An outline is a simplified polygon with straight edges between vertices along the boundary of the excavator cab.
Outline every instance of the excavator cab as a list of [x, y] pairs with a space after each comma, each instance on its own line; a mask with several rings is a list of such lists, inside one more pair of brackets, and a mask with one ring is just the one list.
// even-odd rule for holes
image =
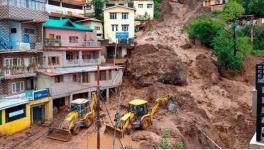
[[137, 119], [140, 119], [142, 116], [147, 114], [148, 113], [147, 102], [147, 101], [139, 99], [136, 99], [129, 102], [129, 111], [127, 112], [134, 112]]
[[70, 111], [73, 112], [78, 112], [81, 118], [85, 116], [84, 115], [90, 111], [89, 109], [90, 101], [91, 100], [85, 99], [77, 99], [73, 101], [72, 100]]

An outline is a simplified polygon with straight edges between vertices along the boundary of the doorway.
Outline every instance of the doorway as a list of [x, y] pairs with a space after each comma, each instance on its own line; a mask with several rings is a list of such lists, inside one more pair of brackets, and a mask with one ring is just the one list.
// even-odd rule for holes
[[45, 108], [44, 104], [40, 104], [42, 105], [36, 105], [31, 107], [31, 121], [32, 123], [41, 122], [45, 121]]

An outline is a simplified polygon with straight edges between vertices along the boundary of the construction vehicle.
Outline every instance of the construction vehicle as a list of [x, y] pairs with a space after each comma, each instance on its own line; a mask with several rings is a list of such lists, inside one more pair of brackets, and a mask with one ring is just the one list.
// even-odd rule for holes
[[59, 126], [58, 128], [50, 128], [47, 137], [53, 139], [67, 142], [71, 140], [72, 134], [76, 136], [79, 132], [81, 127], [85, 127], [87, 128], [91, 126], [94, 120], [95, 116], [95, 108], [97, 101], [97, 97], [95, 92], [93, 93], [92, 94], [92, 100], [84, 99], [76, 99], [71, 102], [71, 106], [70, 111], [66, 116], [65, 118]]
[[164, 97], [159, 97], [159, 98], [155, 100], [155, 104], [149, 111], [147, 106], [148, 102], [146, 100], [138, 99], [133, 100], [129, 102], [128, 108], [128, 112], [121, 117], [116, 123], [116, 128], [112, 126], [108, 125], [106, 125], [105, 132], [105, 134], [113, 134], [115, 131], [115, 135], [119, 137], [124, 137], [124, 132], [128, 132], [129, 133], [134, 129], [138, 128], [147, 129], [151, 124], [152, 126], [152, 120], [154, 115], [157, 111], [157, 110], [160, 105], [164, 105], [168, 103], [168, 102], [171, 98], [168, 96], [162, 96]]

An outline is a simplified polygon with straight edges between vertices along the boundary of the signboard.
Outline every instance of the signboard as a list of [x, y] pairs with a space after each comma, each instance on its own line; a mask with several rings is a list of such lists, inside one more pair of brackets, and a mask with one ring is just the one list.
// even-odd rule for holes
[[116, 32], [116, 39], [128, 39], [129, 37], [129, 32]]
[[26, 91], [25, 95], [26, 99], [32, 100], [33, 98], [33, 91]]
[[48, 97], [49, 95], [49, 90], [47, 89], [43, 89], [45, 90], [39, 90], [34, 92], [34, 100], [36, 100]]

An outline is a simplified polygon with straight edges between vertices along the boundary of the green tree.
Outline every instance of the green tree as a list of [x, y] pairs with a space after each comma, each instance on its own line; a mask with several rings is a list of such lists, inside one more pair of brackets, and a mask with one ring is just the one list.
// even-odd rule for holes
[[163, 130], [161, 134], [160, 145], [160, 149], [170, 149], [170, 147], [168, 143], [169, 132], [166, 128], [165, 130]]
[[264, 14], [264, 1], [262, 0], [237, 0], [238, 3], [242, 4], [245, 9], [245, 13], [248, 14], [250, 14], [261, 17], [262, 16], [263, 18]]
[[103, 20], [103, 14], [104, 0], [93, 0], [92, 3], [94, 7], [95, 17], [96, 18], [100, 20]]
[[236, 39], [237, 47], [237, 53], [238, 54], [234, 55], [234, 44], [232, 34], [228, 33], [228, 32], [232, 32], [231, 30], [227, 32], [226, 31], [219, 32], [218, 36], [215, 37], [213, 41], [213, 51], [215, 56], [217, 57], [218, 63], [221, 66], [225, 69], [229, 69], [235, 72], [237, 72], [239, 71], [241, 66], [246, 58], [249, 58], [252, 51], [250, 43], [250, 39], [247, 37], [243, 36]]
[[241, 17], [245, 12], [245, 10], [242, 5], [238, 3], [234, 0], [230, 0], [225, 6], [221, 14], [220, 13], [220, 17], [226, 21], [233, 21], [237, 20], [237, 18]]
[[221, 29], [222, 28], [227, 25], [223, 22], [222, 22], [219, 20], [203, 17], [200, 16], [192, 21], [184, 30], [184, 32], [186, 32], [188, 34], [189, 38], [198, 40], [203, 44], [208, 45], [206, 46], [212, 47], [212, 42], [214, 38]]
[[160, 14], [159, 10], [160, 2], [162, 1], [158, 0], [154, 0], [154, 18], [156, 19], [160, 19]]

